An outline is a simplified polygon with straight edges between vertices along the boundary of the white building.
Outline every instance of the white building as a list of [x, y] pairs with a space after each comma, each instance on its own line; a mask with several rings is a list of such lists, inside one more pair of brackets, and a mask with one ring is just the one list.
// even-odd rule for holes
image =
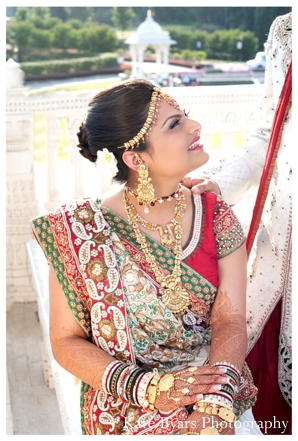
[[166, 79], [168, 75], [169, 49], [170, 45], [178, 43], [170, 38], [169, 31], [164, 31], [161, 27], [153, 18], [149, 9], [145, 21], [138, 26], [137, 31], [133, 32], [125, 42], [125, 43], [129, 45], [132, 61], [132, 66], [131, 77], [136, 78], [143, 78], [145, 75], [142, 66], [145, 51], [150, 46], [155, 50], [156, 56], [156, 74], [162, 74]]

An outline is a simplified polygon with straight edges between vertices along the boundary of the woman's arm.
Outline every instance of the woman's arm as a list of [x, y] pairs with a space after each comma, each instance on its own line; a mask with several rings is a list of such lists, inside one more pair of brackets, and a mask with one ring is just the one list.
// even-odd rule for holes
[[69, 307], [65, 296], [52, 268], [50, 268], [49, 280], [50, 296], [50, 338], [54, 358], [63, 368], [85, 382], [98, 389], [102, 389], [102, 377], [106, 367], [115, 359], [87, 340], [84, 332], [76, 321]]
[[[210, 365], [217, 363], [228, 363], [236, 367], [238, 371], [241, 371], [244, 364], [247, 344], [246, 325], [246, 265], [247, 261], [245, 244], [244, 244], [232, 253], [220, 259], [219, 260], [219, 287], [215, 302], [212, 309], [211, 319], [212, 337], [210, 352]], [[179, 434], [202, 434], [199, 432], [207, 430], [208, 434], [235, 435], [234, 423], [229, 423], [216, 415], [210, 415], [210, 412], [200, 412], [196, 410], [188, 418], [183, 429]], [[216, 392], [205, 395], [201, 403], [212, 402], [219, 404], [223, 395], [220, 390], [218, 396]], [[196, 407], [198, 409], [201, 405], [198, 403]]]
[[219, 285], [218, 292], [212, 310], [211, 319], [212, 335], [212, 339], [210, 351], [210, 364], [223, 361], [233, 364], [240, 372], [244, 364], [247, 346], [246, 315], [246, 296], [247, 274], [247, 257], [245, 244], [233, 252], [219, 260]]

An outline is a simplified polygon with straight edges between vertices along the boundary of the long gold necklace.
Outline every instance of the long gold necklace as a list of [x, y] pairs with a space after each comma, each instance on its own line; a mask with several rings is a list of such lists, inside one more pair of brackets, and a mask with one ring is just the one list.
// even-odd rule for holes
[[[126, 196], [126, 204], [131, 213], [131, 217], [142, 226], [147, 229], [151, 231], [158, 231], [160, 236], [161, 244], [173, 252], [175, 248], [176, 244], [174, 233], [174, 229], [175, 225], [181, 224], [182, 219], [184, 215], [186, 207], [185, 197], [182, 192], [181, 188], [179, 188], [176, 193], [177, 193], [174, 210], [175, 216], [171, 221], [167, 223], [165, 229], [160, 225], [150, 222], [142, 218], [140, 214], [139, 215], [133, 205]], [[124, 191], [130, 193], [129, 189], [126, 187]]]
[[[129, 224], [133, 227], [136, 237], [136, 239], [144, 253], [146, 260], [149, 264], [155, 276], [156, 280], [161, 286], [163, 288], [162, 301], [165, 305], [168, 308], [178, 317], [182, 316], [189, 306], [190, 302], [188, 293], [181, 283], [181, 276], [182, 272], [181, 267], [182, 245], [182, 237], [183, 229], [181, 223], [182, 218], [184, 214], [186, 205], [184, 196], [181, 192], [181, 205], [179, 208], [179, 215], [176, 213], [175, 217], [176, 221], [173, 227], [173, 233], [174, 241], [173, 252], [175, 256], [175, 262], [172, 274], [166, 275], [160, 271], [155, 260], [157, 260], [150, 251], [144, 234], [140, 231], [137, 218], [139, 218], [134, 206], [130, 202], [125, 191], [123, 192], [124, 206]], [[175, 207], [180, 204], [180, 198], [178, 196]], [[147, 225], [153, 226], [152, 230], [154, 231], [155, 225], [148, 223]]]

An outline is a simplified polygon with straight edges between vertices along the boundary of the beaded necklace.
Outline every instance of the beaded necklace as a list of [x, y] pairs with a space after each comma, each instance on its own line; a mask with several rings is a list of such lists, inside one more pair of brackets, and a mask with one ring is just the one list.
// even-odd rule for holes
[[[181, 199], [183, 202], [179, 210], [184, 207], [178, 216], [178, 208], [175, 218], [177, 217], [174, 227], [174, 239], [173, 252], [175, 256], [175, 261], [174, 268], [171, 274], [166, 275], [160, 271], [155, 260], [157, 259], [152, 254], [149, 249], [145, 235], [139, 230], [138, 221], [139, 218], [146, 222], [139, 216], [134, 207], [130, 202], [125, 191], [123, 193], [124, 206], [129, 224], [133, 227], [136, 239], [145, 255], [146, 260], [149, 264], [155, 276], [156, 280], [162, 287], [163, 291], [161, 299], [165, 306], [173, 312], [177, 317], [181, 317], [188, 309], [190, 302], [188, 293], [181, 283], [181, 276], [182, 272], [181, 267], [182, 245], [182, 237], [183, 229], [181, 223], [182, 218], [184, 214], [186, 205], [184, 195], [182, 194]], [[155, 224], [146, 223], [146, 225], [154, 226], [152, 229], [154, 232]], [[178, 196], [176, 204], [180, 204], [180, 198]]]
[[[151, 206], [154, 206], [156, 202], [157, 203], [162, 203], [166, 201], [170, 201], [174, 199], [172, 198], [177, 198], [179, 194], [179, 187], [177, 190], [170, 195], [169, 196], [165, 196], [157, 197], [151, 202]], [[125, 185], [125, 190], [136, 199], [138, 199], [138, 194], [133, 191], [130, 187], [126, 186]], [[139, 205], [142, 205], [140, 202]]]
[[[176, 239], [174, 235], [174, 229], [176, 225], [181, 224], [182, 219], [184, 215], [186, 207], [185, 197], [182, 191], [180, 186], [177, 192], [177, 196], [175, 196], [176, 200], [174, 211], [175, 215], [171, 221], [167, 223], [165, 229], [160, 225], [150, 222], [142, 218], [140, 214], [138, 214], [134, 206], [130, 202], [126, 195], [126, 205], [131, 214], [131, 217], [143, 227], [151, 231], [158, 231], [160, 236], [161, 244], [173, 252], [176, 246]], [[126, 186], [125, 193], [130, 192]]]

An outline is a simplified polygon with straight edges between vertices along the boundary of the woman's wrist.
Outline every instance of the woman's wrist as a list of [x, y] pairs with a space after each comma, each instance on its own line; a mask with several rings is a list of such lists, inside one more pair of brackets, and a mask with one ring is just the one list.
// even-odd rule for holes
[[156, 369], [152, 372], [144, 370], [135, 365], [117, 361], [113, 361], [105, 369], [102, 379], [102, 389], [108, 394], [110, 394], [119, 398], [124, 402], [130, 402], [146, 409], [149, 405], [148, 398], [148, 387], [152, 378], [156, 375]]
[[233, 411], [234, 398], [239, 388], [241, 374], [237, 367], [230, 363], [222, 361], [224, 362], [217, 362], [211, 365], [216, 366], [225, 367], [226, 371], [225, 376], [229, 377], [229, 382], [222, 385], [220, 390], [211, 394], [205, 394], [202, 400], [199, 401], [196, 406], [196, 410], [207, 414], [216, 415], [225, 421], [232, 423], [236, 422], [236, 417]]

